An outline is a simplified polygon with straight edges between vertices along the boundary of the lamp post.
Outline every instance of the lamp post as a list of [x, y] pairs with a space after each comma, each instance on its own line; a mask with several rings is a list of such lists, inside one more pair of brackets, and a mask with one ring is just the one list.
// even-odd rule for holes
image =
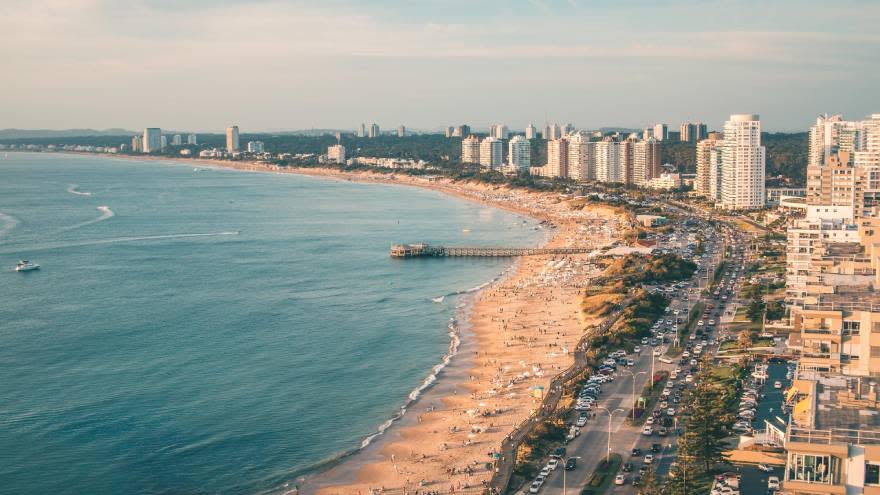
[[621, 370], [627, 373], [632, 377], [632, 418], [635, 423], [635, 407], [636, 403], [635, 398], [635, 384], [636, 376], [642, 374], [646, 374], [646, 372], [642, 371], [635, 373], [629, 370]]
[[563, 460], [565, 461], [563, 467], [563, 490], [562, 495], [566, 495], [566, 476], [567, 470], [566, 472], [567, 461], [571, 459], [581, 459], [581, 457], [579, 456], [573, 456]]
[[597, 409], [602, 409], [608, 413], [608, 430], [607, 453], [606, 462], [610, 462], [611, 446], [610, 448], [611, 440], [611, 425], [612, 419], [614, 414], [618, 412], [626, 412], [622, 409], [618, 408], [612, 411], [607, 408], [602, 406], [598, 406]]

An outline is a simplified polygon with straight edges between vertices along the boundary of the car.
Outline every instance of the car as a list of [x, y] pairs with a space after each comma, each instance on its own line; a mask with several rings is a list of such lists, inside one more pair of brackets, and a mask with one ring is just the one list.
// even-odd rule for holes
[[662, 445], [659, 443], [653, 443], [651, 447], [651, 452], [655, 453], [659, 453], [662, 449]]
[[666, 414], [669, 416], [674, 416], [676, 411], [675, 410], [675, 409], [671, 407], [666, 410]]
[[668, 432], [668, 429], [665, 427], [661, 426], [658, 430], [658, 435], [661, 436], [667, 436]]
[[640, 486], [642, 481], [642, 480], [641, 476], [638, 476], [638, 475], [634, 477], [632, 482], [633, 486]]
[[688, 383], [692, 383], [693, 381], [693, 375], [689, 374], [685, 377], [685, 381]]
[[565, 466], [565, 470], [567, 471], [571, 471], [575, 469], [577, 461], [576, 458], [569, 458], [566, 462]]
[[633, 448], [631, 451], [631, 455], [634, 456], [641, 456], [642, 452], [640, 448]]
[[654, 458], [653, 454], [647, 454], [644, 458], [644, 463], [647, 465], [649, 465], [653, 463]]
[[770, 476], [768, 479], [768, 490], [778, 490], [780, 487], [780, 479], [776, 476]]
[[647, 345], [649, 341], [647, 337], [645, 337], [641, 339], [641, 344], [643, 345]]
[[649, 425], [648, 425], [644, 427], [642, 431], [642, 435], [646, 436], [650, 436], [653, 435], [653, 427]]
[[622, 470], [625, 472], [631, 472], [633, 468], [633, 466], [631, 462], [625, 462], [622, 467]]
[[632, 359], [627, 359], [626, 362], [626, 366], [631, 367], [635, 365], [635, 361]]
[[539, 476], [545, 478], [550, 475], [551, 469], [548, 467], [550, 466], [546, 466], [540, 471]]
[[551, 458], [548, 462], [546, 467], [550, 468], [551, 471], [555, 471], [557, 468], [559, 463], [559, 459]]
[[650, 468], [646, 465], [642, 465], [639, 469], [639, 474], [642, 475], [646, 474], [649, 469]]
[[[641, 351], [641, 347], [639, 346], [635, 346], [633, 350], [634, 353], [639, 354]], [[644, 338], [643, 340], [645, 340]]]
[[530, 486], [529, 491], [531, 493], [538, 493], [540, 490], [542, 486], [545, 481], [545, 477], [541, 476], [538, 476], [533, 482]]
[[559, 447], [554, 450], [553, 454], [551, 454], [552, 457], [561, 458], [565, 456], [567, 451], [566, 447]]
[[575, 423], [577, 427], [583, 427], [585, 426], [587, 422], [587, 418], [584, 416], [580, 416]]
[[615, 485], [621, 485], [625, 484], [625, 479], [626, 481], [625, 475], [621, 474], [618, 474], [615, 478], [615, 482], [614, 480]]

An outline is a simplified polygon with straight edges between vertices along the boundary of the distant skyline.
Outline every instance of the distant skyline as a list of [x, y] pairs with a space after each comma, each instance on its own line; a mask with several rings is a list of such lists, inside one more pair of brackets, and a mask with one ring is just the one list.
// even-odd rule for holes
[[683, 121], [702, 121], [715, 130], [733, 113], [759, 113], [765, 131], [805, 131], [820, 113], [841, 113], [854, 120], [880, 111], [880, 1], [759, 1], [464, 0], [283, 2], [275, 0], [0, 0], [0, 52], [4, 70], [0, 104], [0, 128], [44, 129], [152, 127], [222, 133], [228, 125], [239, 124], [242, 133], [319, 128], [355, 129], [361, 122], [379, 124], [384, 131], [402, 124], [413, 129], [433, 129], [466, 122], [478, 130], [498, 121], [520, 131], [531, 122], [540, 128], [545, 121], [574, 124], [580, 128], [617, 127], [639, 128], [665, 121], [674, 132]]

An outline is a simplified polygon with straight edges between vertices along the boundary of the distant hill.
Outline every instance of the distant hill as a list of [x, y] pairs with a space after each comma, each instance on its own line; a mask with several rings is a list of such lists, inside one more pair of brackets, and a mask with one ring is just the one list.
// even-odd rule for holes
[[116, 136], [135, 135], [135, 132], [123, 129], [106, 129], [102, 130], [88, 129], [72, 129], [60, 130], [38, 129], [29, 130], [27, 129], [0, 129], [0, 139], [20, 139], [43, 138], [57, 138], [80, 137], [105, 136]]

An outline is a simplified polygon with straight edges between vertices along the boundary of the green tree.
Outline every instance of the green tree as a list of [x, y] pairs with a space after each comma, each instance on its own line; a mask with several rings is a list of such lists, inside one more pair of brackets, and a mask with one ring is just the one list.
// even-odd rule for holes
[[638, 495], [663, 495], [663, 486], [659, 482], [655, 474], [654, 469], [648, 469], [648, 470], [643, 478], [640, 486], [638, 490]]
[[730, 421], [730, 415], [726, 408], [729, 398], [724, 388], [715, 385], [708, 376], [703, 376], [700, 380], [700, 384], [692, 392], [685, 433], [679, 443], [684, 445], [697, 467], [704, 471], [708, 471], [725, 459], [723, 452], [726, 448], [724, 441], [727, 436], [726, 426]]
[[756, 323], [761, 321], [763, 317], [765, 305], [760, 295], [756, 295], [752, 300], [748, 306], [746, 314], [751, 321]]

